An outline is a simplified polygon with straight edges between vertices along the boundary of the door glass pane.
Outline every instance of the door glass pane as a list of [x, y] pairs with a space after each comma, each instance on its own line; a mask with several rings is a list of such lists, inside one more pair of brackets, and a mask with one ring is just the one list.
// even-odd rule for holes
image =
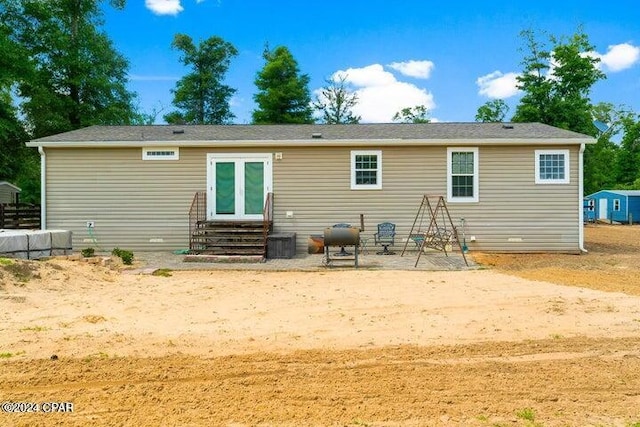
[[216, 165], [215, 179], [216, 201], [216, 214], [235, 214], [235, 162], [217, 162]]
[[244, 166], [245, 190], [244, 199], [245, 205], [245, 214], [263, 214], [264, 205], [264, 162], [245, 162]]

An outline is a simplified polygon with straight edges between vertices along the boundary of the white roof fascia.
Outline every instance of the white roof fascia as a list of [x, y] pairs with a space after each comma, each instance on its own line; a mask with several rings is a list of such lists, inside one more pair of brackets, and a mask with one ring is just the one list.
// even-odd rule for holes
[[189, 140], [157, 141], [58, 141], [26, 142], [27, 147], [64, 148], [122, 148], [129, 147], [133, 148], [140, 147], [208, 147], [212, 146], [219, 147], [261, 147], [302, 146], [306, 147], [357, 146], [419, 146], [466, 145], [470, 146], [489, 145], [568, 145], [592, 144], [597, 140], [590, 138], [525, 138], [509, 139], [505, 138], [485, 139], [465, 139], [445, 138], [443, 139], [367, 139], [311, 140], [307, 139], [301, 140]]

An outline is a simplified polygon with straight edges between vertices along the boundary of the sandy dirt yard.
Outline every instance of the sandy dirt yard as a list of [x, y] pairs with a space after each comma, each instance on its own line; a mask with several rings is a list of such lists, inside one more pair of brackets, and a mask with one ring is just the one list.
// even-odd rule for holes
[[132, 274], [115, 262], [105, 265], [61, 259], [36, 262], [0, 260], [0, 426], [515, 426], [640, 426], [640, 226], [589, 225], [585, 229], [588, 255], [539, 255], [471, 254], [482, 267], [474, 271], [442, 272], [338, 269], [318, 272], [218, 271], [171, 271], [164, 275]]

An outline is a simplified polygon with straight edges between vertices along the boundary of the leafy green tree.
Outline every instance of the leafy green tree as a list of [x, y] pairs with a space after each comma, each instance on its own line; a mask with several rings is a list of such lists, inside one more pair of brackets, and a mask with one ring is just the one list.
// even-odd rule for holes
[[326, 79], [327, 86], [323, 87], [319, 95], [317, 95], [313, 104], [314, 108], [322, 113], [322, 121], [327, 124], [357, 124], [361, 120], [361, 116], [355, 116], [352, 111], [352, 108], [357, 105], [358, 99], [357, 94], [350, 92], [346, 86], [347, 75], [342, 75], [332, 79]]
[[[15, 104], [12, 89], [26, 76], [30, 74], [31, 66], [26, 50], [11, 38], [11, 29], [3, 19], [0, 23], [0, 68], [0, 180], [6, 180], [14, 183], [22, 188], [21, 201], [38, 202], [40, 190], [39, 179], [40, 175], [38, 151], [25, 147], [24, 142], [30, 138], [20, 118]], [[0, 14], [5, 9], [0, 5]], [[33, 174], [33, 186], [30, 178]]]
[[15, 180], [21, 169], [21, 161], [26, 150], [24, 143], [28, 138], [26, 131], [18, 119], [16, 109], [12, 104], [11, 96], [9, 92], [5, 90], [0, 92], [0, 180]]
[[630, 114], [621, 119], [624, 135], [621, 141], [617, 159], [618, 171], [617, 183], [619, 187], [630, 189], [634, 188], [640, 178], [640, 115]]
[[315, 122], [312, 115], [311, 98], [308, 86], [310, 79], [307, 74], [300, 74], [297, 62], [287, 48], [281, 45], [273, 50], [265, 49], [263, 56], [266, 62], [264, 66], [257, 74], [255, 81], [258, 92], [253, 96], [258, 108], [252, 112], [253, 124], [272, 124], [287, 123], [302, 124]]
[[40, 181], [40, 157], [36, 148], [25, 148], [20, 157], [20, 168], [17, 175], [14, 179], [14, 183], [21, 188], [20, 199], [21, 203], [31, 203], [36, 204], [40, 203], [40, 196], [41, 192]]
[[393, 116], [392, 120], [396, 122], [407, 123], [430, 123], [429, 111], [425, 105], [416, 105], [416, 106], [404, 108], [398, 112]]
[[509, 110], [509, 106], [501, 99], [494, 100], [488, 101], [477, 109], [477, 113], [475, 117], [476, 122], [503, 122]]
[[598, 130], [597, 139], [596, 144], [588, 144], [585, 149], [584, 156], [584, 190], [585, 194], [590, 194], [603, 189], [615, 188], [617, 177], [617, 167], [616, 160], [618, 156], [619, 146], [611, 139], [621, 131], [621, 123], [620, 118], [627, 114], [624, 110], [609, 103], [598, 103], [592, 107], [592, 119], [608, 125], [607, 130]]
[[[21, 109], [34, 138], [71, 130], [94, 124], [129, 124], [133, 116], [132, 102], [134, 95], [126, 89], [128, 63], [113, 47], [107, 35], [98, 29], [103, 24], [99, 0], [75, 0], [53, 1], [14, 0], [6, 2], [0, 10], [0, 18], [12, 31], [10, 38], [27, 51], [32, 62], [32, 72], [22, 78], [18, 85], [18, 95], [22, 98]], [[119, 9], [124, 8], [124, 0], [111, 0], [110, 4]]]
[[197, 47], [189, 36], [182, 34], [176, 34], [172, 43], [172, 47], [182, 52], [180, 62], [192, 68], [192, 72], [180, 79], [172, 92], [174, 96], [173, 105], [179, 109], [163, 116], [168, 123], [208, 124], [228, 124], [235, 117], [230, 108], [230, 98], [237, 90], [221, 83], [229, 67], [231, 58], [238, 55], [238, 51], [233, 45], [216, 36], [201, 41]]
[[0, 59], [0, 180], [13, 180], [17, 174], [19, 166], [18, 160], [22, 145], [20, 139], [25, 134], [22, 126], [18, 119], [17, 112], [12, 99], [12, 87], [19, 81], [21, 73], [21, 64], [26, 66], [28, 62], [26, 53], [9, 37], [11, 30], [4, 22], [0, 22]]
[[593, 47], [589, 42], [587, 35], [580, 30], [567, 40], [550, 37], [551, 48], [548, 48], [537, 40], [532, 30], [526, 30], [521, 33], [527, 45], [527, 52], [523, 61], [524, 71], [517, 77], [519, 89], [525, 93], [516, 108], [515, 114], [512, 120], [516, 122], [539, 122], [594, 136], [596, 130], [592, 122], [589, 94], [592, 87], [596, 82], [606, 77], [596, 66], [600, 59], [586, 53], [594, 51]]

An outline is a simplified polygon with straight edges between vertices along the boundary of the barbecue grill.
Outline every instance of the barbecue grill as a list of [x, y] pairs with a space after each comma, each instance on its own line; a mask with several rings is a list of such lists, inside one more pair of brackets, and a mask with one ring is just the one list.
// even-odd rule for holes
[[324, 246], [326, 258], [325, 259], [327, 266], [331, 263], [332, 259], [330, 253], [330, 247], [341, 247], [341, 251], [336, 255], [344, 257], [351, 254], [345, 251], [345, 247], [350, 246], [354, 248], [353, 253], [354, 257], [355, 267], [358, 267], [358, 254], [360, 242], [360, 232], [364, 230], [364, 221], [362, 213], [360, 216], [361, 228], [353, 227], [348, 224], [337, 224], [332, 227], [328, 227], [324, 229]]

